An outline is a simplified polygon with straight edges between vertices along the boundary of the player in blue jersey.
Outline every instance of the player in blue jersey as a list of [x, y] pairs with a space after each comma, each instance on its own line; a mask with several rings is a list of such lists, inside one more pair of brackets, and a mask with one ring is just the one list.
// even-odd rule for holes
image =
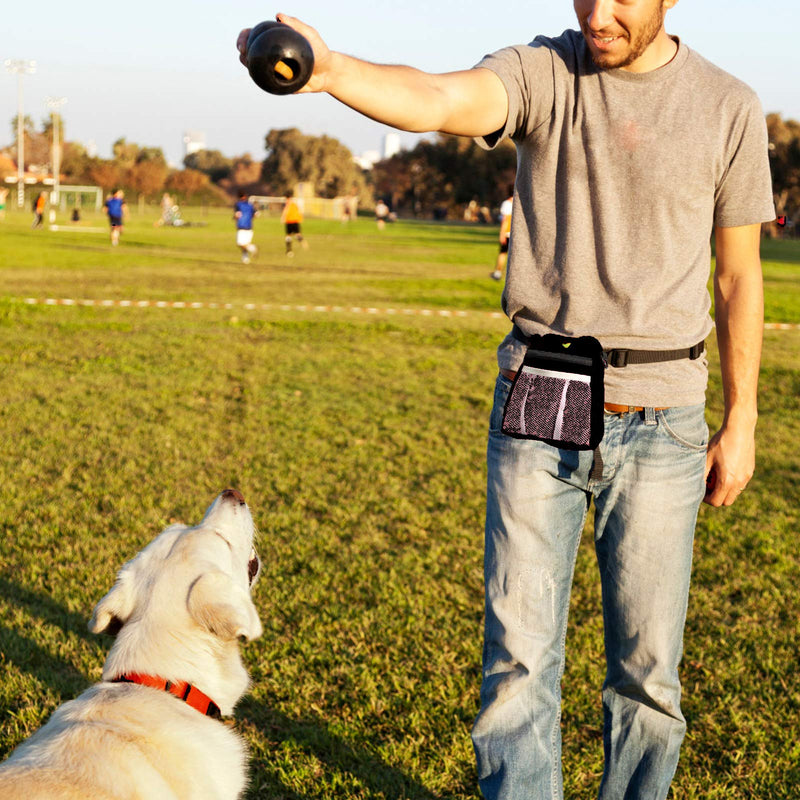
[[247, 199], [247, 195], [243, 193], [239, 195], [239, 199], [235, 206], [234, 218], [236, 223], [237, 233], [236, 243], [240, 247], [242, 254], [242, 263], [249, 264], [251, 256], [255, 256], [257, 252], [256, 246], [252, 243], [253, 237], [253, 220], [256, 213], [256, 209]]
[[123, 226], [123, 221], [124, 217], [127, 213], [127, 205], [124, 201], [124, 195], [123, 190], [119, 189], [106, 199], [105, 204], [106, 212], [108, 216], [111, 230], [111, 243], [113, 247], [118, 245]]

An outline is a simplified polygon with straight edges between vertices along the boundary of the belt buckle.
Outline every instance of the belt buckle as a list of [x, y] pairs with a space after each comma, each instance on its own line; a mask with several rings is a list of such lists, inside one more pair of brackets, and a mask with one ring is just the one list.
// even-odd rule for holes
[[615, 348], [607, 352], [607, 360], [609, 365], [616, 368], [623, 368], [627, 366], [629, 349]]

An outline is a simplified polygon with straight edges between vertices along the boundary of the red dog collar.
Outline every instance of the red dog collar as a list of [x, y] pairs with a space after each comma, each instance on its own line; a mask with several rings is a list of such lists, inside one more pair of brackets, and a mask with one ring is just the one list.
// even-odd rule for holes
[[165, 691], [179, 698], [204, 715], [217, 719], [221, 718], [221, 710], [209, 697], [192, 685], [184, 681], [176, 682], [171, 682], [159, 677], [135, 673], [127, 673], [112, 680], [111, 682], [124, 682], [137, 684]]

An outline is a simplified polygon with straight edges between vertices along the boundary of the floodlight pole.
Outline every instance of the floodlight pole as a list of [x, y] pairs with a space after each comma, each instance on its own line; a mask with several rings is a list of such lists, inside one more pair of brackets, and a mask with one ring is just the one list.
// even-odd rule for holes
[[4, 64], [8, 72], [17, 75], [18, 79], [17, 152], [17, 199], [19, 208], [24, 207], [24, 131], [23, 108], [23, 75], [28, 74], [34, 74], [36, 67], [36, 62], [32, 60], [12, 59], [6, 59]]
[[53, 216], [59, 201], [61, 152], [60, 147], [60, 127], [61, 121], [60, 108], [67, 102], [67, 98], [63, 97], [46, 97], [46, 103], [53, 113], [51, 113], [53, 142], [52, 159], [52, 165], [54, 178], [53, 191], [51, 197], [51, 217]]

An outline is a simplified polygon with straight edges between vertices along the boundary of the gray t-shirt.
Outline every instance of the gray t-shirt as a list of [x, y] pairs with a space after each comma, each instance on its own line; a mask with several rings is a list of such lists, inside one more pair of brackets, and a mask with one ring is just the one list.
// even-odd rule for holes
[[[680, 43], [676, 57], [660, 69], [644, 73], [598, 69], [591, 60], [581, 32], [567, 31], [557, 38], [537, 37], [531, 44], [506, 48], [484, 58], [476, 67], [494, 70], [508, 90], [509, 110], [505, 128], [478, 142], [489, 149], [507, 135], [516, 143], [518, 160], [510, 252], [503, 301], [504, 312], [527, 334], [594, 335], [604, 347], [654, 350], [686, 348], [706, 338], [712, 328], [709, 293], [710, 239], [714, 226], [733, 227], [774, 219], [765, 118], [754, 91]], [[646, 407], [703, 403], [707, 379], [707, 361], [703, 358], [606, 369], [606, 401]], [[500, 368], [518, 369], [525, 347], [509, 335], [497, 350]]]

